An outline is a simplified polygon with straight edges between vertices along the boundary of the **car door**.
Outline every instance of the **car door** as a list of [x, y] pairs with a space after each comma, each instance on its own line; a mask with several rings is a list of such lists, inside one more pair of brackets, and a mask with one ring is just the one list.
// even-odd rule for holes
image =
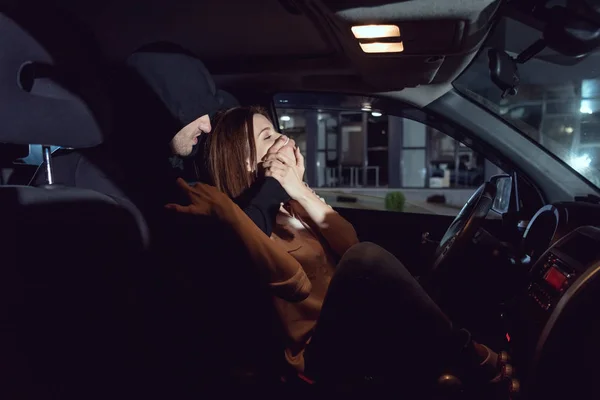
[[[428, 214], [371, 210], [337, 207], [337, 211], [354, 225], [361, 241], [368, 241], [376, 243], [388, 250], [404, 263], [414, 275], [420, 275], [432, 262], [431, 258], [437, 246], [437, 242], [442, 237], [454, 218], [450, 215]], [[491, 233], [499, 232], [502, 228], [502, 221], [498, 218], [487, 218], [482, 227]]]
[[[275, 96], [275, 109], [281, 132], [295, 139], [306, 159], [306, 182], [323, 198], [354, 225], [361, 241], [369, 241], [379, 244], [398, 257], [416, 275], [420, 274], [429, 264], [436, 245], [462, 207], [481, 183], [502, 171], [482, 154], [441, 131], [407, 116], [404, 111], [394, 112], [392, 105], [359, 96], [284, 93]], [[501, 219], [491, 219], [485, 223], [487, 230], [494, 231], [501, 229]], [[467, 175], [470, 179], [456, 179]]]

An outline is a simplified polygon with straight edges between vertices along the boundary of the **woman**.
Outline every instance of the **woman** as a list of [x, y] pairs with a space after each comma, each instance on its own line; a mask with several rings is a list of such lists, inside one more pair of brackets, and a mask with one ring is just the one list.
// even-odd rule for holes
[[304, 160], [294, 142], [279, 134], [263, 110], [250, 107], [238, 107], [227, 111], [216, 120], [214, 131], [207, 139], [208, 172], [215, 187], [232, 198], [239, 199], [255, 185], [274, 180], [278, 181], [289, 196], [290, 200], [283, 203], [276, 199], [273, 231], [269, 240], [255, 227], [248, 227], [249, 219], [239, 209], [232, 207], [215, 191], [205, 184], [191, 188], [180, 181], [181, 187], [188, 191], [192, 205], [187, 207], [170, 206], [180, 211], [201, 214], [212, 214], [230, 224], [239, 234], [254, 260], [263, 255], [258, 265], [267, 265], [269, 283], [274, 291], [273, 302], [287, 337], [285, 359], [302, 376], [322, 382], [351, 381], [368, 377], [398, 379], [418, 385], [430, 383], [450, 364], [472, 372], [489, 374], [488, 380], [497, 376], [497, 356], [484, 346], [472, 342], [467, 331], [454, 329], [451, 323], [399, 261], [388, 252], [371, 243], [359, 243], [353, 227], [303, 183]]

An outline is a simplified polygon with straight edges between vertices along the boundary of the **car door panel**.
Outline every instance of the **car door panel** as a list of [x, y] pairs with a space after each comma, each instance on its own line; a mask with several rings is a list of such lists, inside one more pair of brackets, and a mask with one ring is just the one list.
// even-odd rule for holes
[[[361, 241], [368, 241], [378, 244], [393, 254], [410, 270], [413, 275], [419, 275], [428, 266], [437, 245], [434, 241], [439, 241], [455, 217], [445, 215], [425, 214], [345, 208], [335, 209], [354, 226]], [[484, 228], [492, 233], [499, 232], [501, 228], [501, 219], [488, 219], [483, 224]], [[423, 234], [429, 233], [428, 240], [424, 240]]]

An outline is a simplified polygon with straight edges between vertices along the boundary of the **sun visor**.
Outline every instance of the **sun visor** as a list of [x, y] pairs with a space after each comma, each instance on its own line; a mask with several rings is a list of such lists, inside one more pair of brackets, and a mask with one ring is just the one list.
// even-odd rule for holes
[[110, 104], [104, 87], [100, 84], [95, 66], [80, 33], [68, 30], [65, 21], [46, 12], [31, 13], [5, 12], [0, 13], [0, 102], [0, 142], [16, 144], [40, 144], [79, 148], [93, 147], [101, 143], [110, 129]]

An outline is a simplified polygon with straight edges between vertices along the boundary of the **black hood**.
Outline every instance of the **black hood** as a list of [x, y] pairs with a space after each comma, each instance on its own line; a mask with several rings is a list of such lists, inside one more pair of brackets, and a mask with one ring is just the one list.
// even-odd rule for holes
[[215, 83], [203, 63], [191, 53], [180, 46], [170, 43], [159, 42], [144, 46], [130, 55], [126, 61], [130, 73], [135, 74], [136, 78], [157, 101], [153, 108], [160, 106], [164, 107], [162, 114], [166, 111], [170, 120], [165, 124], [166, 116], [162, 115], [157, 127], [152, 121], [154, 115], [150, 114], [151, 110], [146, 110], [145, 115], [154, 127], [167, 129], [163, 136], [169, 140], [183, 127], [203, 115], [211, 116], [220, 108]]
[[[176, 133], [184, 126], [205, 114], [211, 115], [220, 107], [214, 83], [202, 62], [186, 50], [174, 44], [162, 43], [155, 43], [143, 47], [132, 54], [126, 59], [125, 68], [118, 68], [113, 75], [112, 85], [118, 118], [118, 127], [110, 146], [112, 156], [122, 163], [126, 173], [131, 175], [135, 185], [130, 191], [140, 193], [140, 203], [165, 204], [173, 199], [171, 191], [175, 188], [174, 182], [176, 177], [181, 175], [181, 171], [175, 168], [180, 162], [172, 156], [169, 144]], [[157, 199], [146, 198], [149, 186], [153, 186]]]

